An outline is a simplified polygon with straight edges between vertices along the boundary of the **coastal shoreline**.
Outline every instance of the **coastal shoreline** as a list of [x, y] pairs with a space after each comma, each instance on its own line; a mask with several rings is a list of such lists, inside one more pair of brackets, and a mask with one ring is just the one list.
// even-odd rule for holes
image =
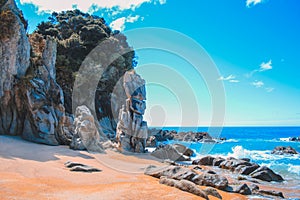
[[[105, 154], [93, 154], [83, 151], [75, 151], [71, 150], [66, 146], [50, 146], [32, 143], [25, 141], [18, 137], [8, 136], [0, 136], [0, 143], [1, 147], [0, 152], [0, 188], [0, 193], [1, 199], [95, 199], [187, 199], [200, 199], [197, 196], [177, 189], [160, 184], [158, 179], [147, 176], [142, 173], [145, 168], [149, 165], [162, 166], [166, 164], [160, 162], [149, 155], [134, 154], [126, 155], [113, 151], [109, 151]], [[101, 172], [90, 173], [74, 172], [69, 171], [63, 164], [69, 160], [100, 168]], [[248, 197], [239, 194], [226, 192], [219, 190], [218, 191], [224, 199], [248, 199]], [[120, 166], [118, 163], [122, 163], [122, 167], [130, 170], [118, 169], [113, 168]], [[279, 189], [272, 186], [265, 186], [269, 189]], [[286, 195], [293, 191], [281, 191]], [[141, 170], [137, 173], [134, 173], [136, 169]], [[210, 199], [218, 199], [216, 198], [210, 196]], [[110, 161], [111, 165], [107, 165]]]

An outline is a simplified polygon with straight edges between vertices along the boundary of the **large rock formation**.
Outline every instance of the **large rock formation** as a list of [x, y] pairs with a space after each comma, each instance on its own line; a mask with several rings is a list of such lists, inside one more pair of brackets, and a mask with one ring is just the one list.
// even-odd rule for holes
[[[50, 38], [45, 39], [37, 35], [32, 35], [29, 40], [26, 34], [25, 28], [26, 24], [21, 12], [17, 8], [14, 1], [8, 0], [1, 4], [1, 30], [0, 43], [1, 55], [0, 64], [1, 68], [0, 91], [0, 134], [20, 135], [25, 139], [40, 143], [55, 145], [68, 143], [70, 139], [62, 132], [65, 120], [64, 101], [62, 90], [56, 82], [55, 73], [56, 49], [56, 42]], [[30, 44], [32, 48], [30, 53]]]
[[21, 12], [17, 8], [13, 0], [9, 0], [5, 1], [1, 0], [0, 5], [0, 51], [0, 122], [0, 134], [18, 135], [23, 132], [23, 121], [19, 118], [22, 118], [24, 114], [22, 108], [22, 102], [20, 89], [14, 86], [18, 83], [20, 78], [24, 76], [29, 66], [30, 50], [30, 44], [25, 30]]
[[101, 143], [101, 141], [105, 141], [106, 138], [100, 138], [100, 135], [95, 124], [95, 121], [93, 116], [89, 109], [85, 106], [80, 106], [76, 108], [74, 125], [75, 123], [75, 132], [73, 136], [72, 141], [70, 145], [71, 148], [77, 150], [84, 150], [86, 149], [93, 152], [103, 153], [104, 152], [104, 148]]
[[123, 78], [123, 85], [127, 98], [126, 103], [126, 107], [124, 104], [119, 112], [117, 128], [117, 140], [121, 148], [126, 151], [141, 152], [145, 151], [146, 144], [146, 140], [148, 136], [148, 132], [147, 123], [143, 121], [143, 117], [146, 107], [145, 99], [146, 101], [145, 81], [133, 70], [131, 70], [126, 72]]

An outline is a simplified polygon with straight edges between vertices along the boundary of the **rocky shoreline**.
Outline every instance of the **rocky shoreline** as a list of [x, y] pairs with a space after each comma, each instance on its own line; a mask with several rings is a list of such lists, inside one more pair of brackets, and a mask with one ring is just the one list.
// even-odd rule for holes
[[[158, 178], [160, 183], [186, 191], [206, 199], [209, 199], [209, 195], [222, 199], [221, 195], [215, 190], [217, 189], [232, 193], [238, 193], [242, 195], [254, 195], [260, 198], [285, 198], [284, 193], [280, 189], [280, 185], [285, 181], [283, 177], [272, 170], [269, 167], [252, 162], [247, 158], [238, 159], [233, 157], [226, 158], [222, 157], [204, 156], [198, 159], [192, 159], [191, 156], [195, 154], [192, 150], [180, 144], [173, 144], [161, 145], [154, 150], [151, 155], [160, 159], [168, 165], [162, 167], [150, 166], [145, 170], [145, 174]], [[298, 154], [296, 150], [291, 147], [275, 147], [271, 154], [283, 155]], [[278, 184], [278, 188], [269, 190], [270, 189], [261, 188], [261, 186], [274, 186], [275, 182]], [[206, 186], [207, 188], [200, 189], [198, 186]], [[181, 162], [183, 161], [190, 161], [188, 162]]]

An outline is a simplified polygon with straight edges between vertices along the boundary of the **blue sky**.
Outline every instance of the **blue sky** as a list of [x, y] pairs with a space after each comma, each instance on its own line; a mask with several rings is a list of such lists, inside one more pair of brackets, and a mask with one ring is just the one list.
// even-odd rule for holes
[[[113, 0], [109, 1], [99, 0], [92, 1], [88, 0], [67, 1], [17, 0], [17, 4], [23, 11], [29, 22], [29, 32], [33, 31], [38, 22], [46, 19], [51, 11], [58, 11], [77, 7], [81, 10], [103, 16], [111, 27], [128, 33], [128, 39], [131, 44], [135, 44], [135, 38], [129, 33], [137, 28], [155, 27], [164, 28], [183, 34], [203, 47], [202, 51], [194, 49], [183, 40], [176, 40], [176, 33], [170, 34], [169, 38], [164, 39], [174, 43], [169, 52], [155, 49], [142, 49], [137, 51], [139, 62], [137, 70], [148, 82], [147, 89], [148, 93], [146, 119], [151, 126], [207, 126], [212, 124], [214, 102], [211, 95], [216, 91], [211, 91], [205, 76], [197, 72], [190, 63], [181, 56], [172, 54], [172, 48], [190, 48], [190, 51], [199, 55], [203, 52], [210, 56], [219, 72], [219, 77], [214, 77], [214, 81], [224, 85], [226, 98], [224, 124], [228, 126], [254, 125], [300, 125], [300, 36], [300, 2], [296, 0], [241, 0], [231, 1], [213, 0], [192, 0], [188, 1], [172, 0], [135, 0], [131, 1]], [[151, 39], [164, 43], [158, 34]], [[184, 111], [191, 115], [183, 115]], [[217, 123], [222, 124], [223, 120]], [[176, 87], [172, 89], [174, 83]]]

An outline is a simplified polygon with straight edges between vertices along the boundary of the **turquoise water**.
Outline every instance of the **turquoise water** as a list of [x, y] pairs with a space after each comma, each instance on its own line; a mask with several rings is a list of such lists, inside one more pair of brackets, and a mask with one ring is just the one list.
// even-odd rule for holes
[[[227, 140], [223, 142], [215, 144], [192, 143], [182, 142], [181, 143], [195, 151], [196, 153], [194, 158], [208, 154], [213, 155], [217, 155], [226, 157], [231, 156], [239, 158], [249, 158], [253, 161], [261, 165], [266, 165], [283, 176], [288, 180], [299, 180], [299, 186], [300, 184], [300, 154], [296, 155], [275, 155], [270, 152], [277, 146], [291, 146], [299, 152], [300, 152], [300, 142], [292, 142], [288, 141], [288, 137], [300, 137], [300, 127], [225, 127], [221, 129], [220, 136], [217, 132], [211, 133], [207, 127], [166, 127], [162, 129], [181, 131], [185, 132], [190, 131], [203, 131], [208, 132], [215, 137], [217, 136], [226, 138]], [[168, 143], [174, 143], [174, 141], [168, 141]]]

